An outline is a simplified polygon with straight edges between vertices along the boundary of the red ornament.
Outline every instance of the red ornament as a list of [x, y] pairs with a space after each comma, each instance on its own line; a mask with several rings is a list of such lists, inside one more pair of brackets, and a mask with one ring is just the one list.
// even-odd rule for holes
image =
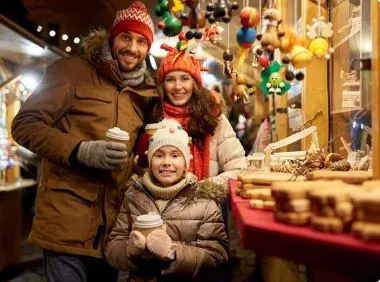
[[270, 62], [268, 56], [264, 55], [261, 55], [258, 60], [258, 61], [262, 67], [266, 68], [265, 69], [269, 67]]

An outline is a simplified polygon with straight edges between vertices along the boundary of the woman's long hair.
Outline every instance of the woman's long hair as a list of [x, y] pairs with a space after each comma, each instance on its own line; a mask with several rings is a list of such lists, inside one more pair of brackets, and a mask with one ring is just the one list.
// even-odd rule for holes
[[[210, 91], [203, 87], [200, 87], [193, 79], [194, 86], [192, 95], [189, 101], [184, 107], [188, 109], [191, 117], [188, 125], [187, 132], [192, 139], [193, 143], [198, 146], [202, 146], [206, 136], [209, 135], [214, 135], [218, 122], [218, 118], [222, 112], [221, 106], [212, 95]], [[152, 112], [152, 120], [149, 122], [157, 122], [161, 120], [164, 112], [163, 107], [163, 103], [166, 102], [172, 104], [165, 94], [163, 82], [158, 87], [158, 91], [160, 96], [160, 100], [154, 108]]]

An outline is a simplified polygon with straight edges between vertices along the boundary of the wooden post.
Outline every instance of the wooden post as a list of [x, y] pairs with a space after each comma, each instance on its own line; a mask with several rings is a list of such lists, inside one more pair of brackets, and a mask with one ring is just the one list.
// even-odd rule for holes
[[258, 87], [257, 90], [254, 100], [255, 121], [256, 125], [260, 125], [261, 121], [268, 116], [268, 112], [269, 108], [268, 103], [265, 99], [264, 95], [265, 95]]
[[[7, 107], [6, 112], [7, 116], [6, 117], [8, 136], [12, 146], [16, 144], [15, 143], [12, 137], [11, 132], [11, 126], [14, 116], [16, 115], [20, 108], [20, 102], [19, 100], [15, 98], [10, 98], [12, 99], [7, 99], [6, 106]], [[20, 173], [20, 167], [17, 163], [14, 166], [7, 169], [7, 180], [8, 184], [12, 184], [16, 182], [19, 178], [21, 174]]]
[[380, 179], [380, 27], [379, 29], [380, 21], [380, 3], [376, 0], [371, 0], [371, 4], [372, 40], [372, 121], [373, 137], [372, 154], [373, 174], [375, 179]]
[[[322, 111], [322, 115], [313, 121], [311, 124], [317, 126], [319, 139], [322, 146], [328, 144], [329, 134], [329, 128], [328, 124], [329, 120], [328, 98], [327, 69], [327, 61], [324, 59], [320, 59], [314, 58], [312, 62], [307, 65], [305, 73], [305, 79], [303, 84], [302, 99], [302, 105], [304, 120], [305, 122], [311, 119], [318, 111]], [[318, 14], [317, 9], [317, 4], [311, 0], [302, 1], [302, 12], [303, 26], [306, 27], [306, 25], [312, 23], [312, 19], [317, 17]], [[302, 149], [307, 150], [310, 146], [311, 142], [311, 138], [309, 137], [302, 141]], [[321, 14], [326, 17], [326, 8], [323, 6]]]
[[[276, 129], [275, 138], [276, 141], [286, 138], [288, 135], [289, 126], [287, 109], [288, 107], [288, 95], [287, 93], [283, 95], [278, 95], [274, 94], [275, 104], [275, 125]], [[277, 1], [280, 11], [283, 22], [287, 23], [288, 21], [287, 17], [288, 7], [285, 0], [281, 0], [279, 4]], [[286, 146], [278, 150], [281, 151], [288, 151]]]

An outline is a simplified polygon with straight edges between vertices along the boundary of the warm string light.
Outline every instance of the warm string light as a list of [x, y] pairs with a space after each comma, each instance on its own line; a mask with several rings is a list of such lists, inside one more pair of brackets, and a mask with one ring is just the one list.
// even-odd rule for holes
[[[64, 33], [61, 37], [61, 40], [65, 41], [69, 41], [68, 40], [70, 37], [68, 34]], [[57, 33], [54, 29], [50, 30], [48, 34], [49, 34], [50, 37], [54, 37], [58, 34]], [[73, 43], [75, 44], [79, 44], [81, 40], [79, 37], [72, 37], [70, 38], [73, 38]], [[40, 33], [43, 31], [43, 27], [42, 25], [38, 25], [36, 29], [37, 32]], [[68, 44], [65, 48], [65, 51], [68, 53], [72, 51], [72, 47], [69, 45]]]

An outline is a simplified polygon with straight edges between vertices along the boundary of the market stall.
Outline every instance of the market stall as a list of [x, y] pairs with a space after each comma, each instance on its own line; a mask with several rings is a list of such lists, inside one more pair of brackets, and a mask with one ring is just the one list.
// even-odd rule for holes
[[[63, 52], [49, 48], [46, 44], [5, 17], [0, 14], [0, 33], [2, 37], [0, 44], [0, 153], [0, 251], [0, 270], [9, 265], [18, 262], [20, 257], [22, 234], [22, 207], [21, 202], [22, 190], [26, 188], [36, 187], [36, 179], [24, 179], [20, 172], [20, 166], [23, 162], [23, 157], [19, 155], [20, 150], [13, 140], [10, 131], [11, 123], [21, 104], [28, 96], [37, 82], [45, 67], [54, 61], [64, 56]], [[35, 81], [31, 81], [33, 75]], [[33, 155], [30, 151], [28, 155]]]
[[[309, 276], [315, 275], [319, 275], [318, 281], [374, 281], [378, 276], [378, 262], [380, 258], [380, 243], [366, 242], [361, 241], [348, 234], [339, 234], [323, 233], [304, 226], [292, 226], [276, 222], [272, 211], [260, 210], [253, 210], [248, 200], [240, 198], [236, 194], [237, 182], [231, 180], [230, 185], [232, 210], [240, 236], [242, 242], [244, 247], [253, 250], [260, 255], [272, 255], [306, 264], [310, 270]], [[331, 278], [335, 276], [335, 280], [323, 280], [323, 279]], [[317, 268], [321, 273], [316, 274]]]

